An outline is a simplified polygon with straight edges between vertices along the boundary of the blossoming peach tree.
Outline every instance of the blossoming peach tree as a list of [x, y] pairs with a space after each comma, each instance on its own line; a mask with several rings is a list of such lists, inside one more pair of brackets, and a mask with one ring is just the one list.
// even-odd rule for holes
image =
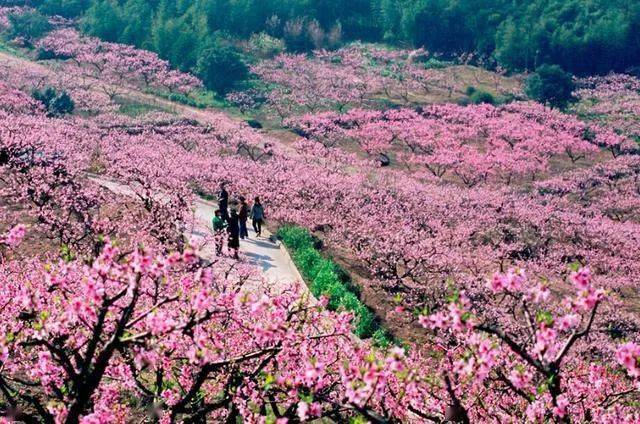
[[464, 290], [456, 293], [444, 309], [433, 314], [420, 316], [420, 324], [435, 332], [443, 353], [445, 381], [453, 403], [452, 417], [466, 422], [482, 419], [503, 422], [515, 416], [526, 417], [528, 422], [636, 422], [640, 417], [637, 409], [640, 359], [639, 346], [631, 341], [616, 343], [598, 315], [607, 296], [604, 290], [595, 288], [589, 268], [576, 268], [569, 277], [572, 287], [566, 287], [566, 296], [553, 296], [548, 282], [532, 283], [523, 271], [512, 269], [503, 274], [497, 273], [488, 282], [485, 292], [470, 298]]
[[[303, 117], [297, 125], [308, 137], [292, 151], [223, 116], [210, 114], [207, 128], [184, 122], [143, 122], [110, 115], [99, 118], [50, 119], [23, 93], [10, 89], [0, 92], [0, 177], [3, 193], [25, 208], [25, 225], [3, 226], [0, 241], [0, 407], [7, 418], [29, 422], [125, 422], [134, 419], [168, 422], [297, 422], [325, 418], [341, 423], [356, 417], [375, 423], [416, 422], [507, 422], [524, 419], [531, 422], [638, 422], [639, 345], [635, 321], [620, 322], [623, 306], [618, 299], [640, 273], [633, 256], [637, 249], [637, 161], [626, 157], [627, 148], [615, 148], [617, 160], [536, 184], [540, 196], [494, 187], [551, 172], [557, 160], [581, 163], [597, 154], [597, 146], [622, 146], [622, 137], [527, 103], [492, 107], [435, 106], [418, 111], [406, 109], [383, 112], [360, 110]], [[406, 309], [425, 308], [419, 321], [428, 331], [420, 343], [381, 350], [351, 336], [350, 315], [329, 313], [298, 290], [249, 294], [243, 289], [251, 273], [235, 263], [201, 260], [183, 238], [194, 187], [215, 187], [225, 177], [234, 192], [260, 193], [273, 219], [329, 227], [326, 241], [348, 249], [367, 267], [373, 286], [403, 293]], [[46, 41], [62, 57], [75, 57], [78, 76], [87, 73], [139, 87], [154, 83], [165, 63], [124, 46], [103, 43], [69, 32], [55, 34]], [[360, 82], [370, 61], [390, 67], [398, 59], [390, 52], [353, 53], [328, 66], [337, 72], [283, 97], [281, 104], [315, 110], [361, 103], [369, 92], [397, 86], [386, 78]], [[506, 263], [525, 266], [534, 275], [562, 275], [565, 264], [576, 259], [593, 268], [574, 268], [566, 283], [537, 283], [518, 270], [496, 275], [486, 286], [477, 285], [485, 273]], [[64, 247], [60, 255], [21, 255], [20, 244], [27, 231], [26, 242], [41, 235]], [[105, 192], [87, 178], [86, 171], [95, 168], [129, 188], [133, 195], [124, 199]], [[397, 160], [408, 168], [381, 173], [374, 160], [361, 159], [361, 153]], [[308, 75], [320, 75], [323, 68], [293, 56], [290, 69], [312, 66]], [[442, 295], [441, 281], [451, 276], [460, 289], [447, 299]], [[355, 140], [362, 151], [356, 154], [336, 148]], [[345, 79], [338, 63], [349, 63], [356, 78]], [[171, 77], [165, 83], [177, 89], [194, 85]], [[315, 90], [338, 94], [316, 104]], [[360, 211], [345, 220], [344, 209]]]
[[[76, 261], [44, 264], [34, 260], [27, 263], [5, 262], [0, 269], [3, 290], [0, 387], [8, 416], [22, 421], [79, 422], [122, 422], [139, 412], [163, 421], [243, 418], [251, 423], [269, 414], [278, 418], [339, 416], [342, 411], [359, 410], [366, 414], [373, 402], [372, 393], [378, 387], [359, 372], [362, 366], [378, 375], [377, 361], [350, 341], [348, 317], [328, 314], [302, 300], [293, 292], [271, 297], [253, 297], [239, 290], [239, 283], [226, 280], [216, 267], [202, 264], [192, 252], [157, 255], [140, 247], [133, 252], [123, 252], [107, 240], [99, 255], [89, 262]], [[348, 357], [362, 362], [354, 373], [346, 366]]]

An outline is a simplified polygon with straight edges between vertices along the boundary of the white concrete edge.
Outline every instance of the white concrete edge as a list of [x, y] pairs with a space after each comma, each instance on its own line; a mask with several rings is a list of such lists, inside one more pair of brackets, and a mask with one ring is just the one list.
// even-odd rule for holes
[[[286, 247], [275, 235], [265, 228], [264, 230], [266, 238], [273, 239], [289, 265], [293, 271], [296, 279], [306, 290], [311, 299], [315, 299], [307, 283], [299, 271], [292, 258], [290, 253]], [[119, 186], [121, 185], [116, 180], [92, 173], [87, 173], [88, 178], [102, 186], [105, 187], [105, 182], [109, 182]], [[197, 207], [196, 204], [199, 203], [215, 207], [217, 206], [217, 202], [208, 200], [196, 194], [195, 197], [195, 201], [193, 207]]]
[[[284, 244], [279, 240], [277, 241], [279, 248], [283, 253], [284, 256], [287, 260], [289, 264], [295, 272], [296, 278], [298, 278], [301, 283], [305, 284], [307, 287], [307, 283], [304, 279], [300, 273], [291, 256], [290, 253]], [[309, 291], [310, 293], [310, 289], [308, 289]]]

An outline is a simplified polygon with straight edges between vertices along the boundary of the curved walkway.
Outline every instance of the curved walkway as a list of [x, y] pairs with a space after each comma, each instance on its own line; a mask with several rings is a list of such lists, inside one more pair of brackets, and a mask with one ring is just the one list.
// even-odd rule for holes
[[[240, 240], [240, 254], [242, 259], [258, 267], [265, 279], [269, 282], [271, 287], [277, 293], [298, 282], [302, 282], [302, 278], [293, 264], [287, 250], [263, 227], [262, 236], [258, 237], [249, 224], [249, 239]], [[188, 237], [192, 240], [203, 237], [203, 235], [212, 233], [211, 222], [218, 204], [199, 198], [195, 203], [194, 213], [196, 226], [190, 232]], [[213, 245], [204, 251], [204, 256], [209, 257], [213, 256]]]
[[[241, 260], [256, 266], [260, 271], [261, 275], [268, 284], [269, 291], [277, 294], [292, 288], [301, 283], [302, 289], [307, 290], [300, 274], [294, 265], [286, 249], [269, 232], [263, 229], [263, 237], [257, 237], [253, 229], [249, 227], [249, 239], [241, 240], [240, 254]], [[193, 223], [186, 231], [186, 238], [195, 245], [200, 245], [212, 236], [212, 219], [218, 204], [198, 198], [193, 206], [193, 212], [194, 216]], [[134, 197], [135, 191], [127, 186], [111, 180], [95, 175], [89, 175], [91, 180], [117, 194]], [[210, 243], [205, 243], [199, 252], [202, 257], [211, 260], [215, 258], [215, 247]], [[250, 289], [258, 287], [247, 287]]]
[[[251, 228], [249, 231], [249, 240], [241, 240], [240, 252], [242, 260], [257, 266], [264, 278], [269, 284], [271, 290], [278, 293], [303, 281], [299, 273], [293, 264], [288, 253], [281, 244], [271, 237], [268, 231], [262, 230], [265, 236], [258, 238]], [[181, 116], [193, 119], [205, 125], [217, 122], [220, 112], [197, 108], [174, 102], [131, 88], [122, 87], [121, 96], [162, 106], [170, 109]], [[194, 244], [212, 234], [211, 222], [217, 204], [199, 198], [194, 205], [194, 228], [188, 231], [186, 235]], [[47, 72], [52, 71], [42, 63], [35, 62], [0, 51], [0, 63], [6, 66], [17, 68], [30, 66], [39, 68]], [[109, 180], [97, 175], [89, 175], [90, 179], [116, 193], [133, 197], [134, 192], [131, 188], [114, 181]], [[212, 259], [216, 256], [213, 246], [207, 245], [200, 254], [207, 259]], [[96, 80], [94, 86], [96, 91], [103, 82]], [[227, 115], [231, 119], [238, 120], [238, 118]], [[302, 284], [302, 288], [306, 290], [306, 285]]]

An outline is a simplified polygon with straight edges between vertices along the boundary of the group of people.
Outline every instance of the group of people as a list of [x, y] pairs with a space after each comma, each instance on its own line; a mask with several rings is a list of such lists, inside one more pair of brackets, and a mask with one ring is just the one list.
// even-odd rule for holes
[[223, 182], [220, 187], [220, 191], [218, 195], [218, 208], [215, 213], [212, 223], [215, 236], [216, 250], [217, 255], [221, 255], [223, 246], [225, 230], [227, 234], [227, 245], [229, 250], [233, 252], [233, 257], [238, 260], [238, 253], [240, 245], [240, 239], [244, 239], [249, 237], [247, 226], [248, 219], [252, 220], [253, 228], [259, 238], [262, 233], [262, 227], [265, 217], [264, 210], [259, 197], [255, 197], [252, 205], [250, 208], [244, 196], [239, 196], [230, 209], [229, 204], [229, 194]]

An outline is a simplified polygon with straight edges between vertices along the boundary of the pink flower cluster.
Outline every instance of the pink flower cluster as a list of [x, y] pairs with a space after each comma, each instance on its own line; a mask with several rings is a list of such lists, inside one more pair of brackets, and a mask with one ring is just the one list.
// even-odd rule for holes
[[[630, 75], [620, 74], [608, 74], [610, 75], [583, 78], [578, 81], [578, 89], [575, 94], [581, 101], [575, 105], [576, 111], [586, 116], [590, 119], [611, 127], [621, 134], [631, 137], [640, 137], [640, 79]], [[627, 143], [620, 147], [614, 143], [607, 146], [615, 156], [626, 150], [632, 150], [638, 148], [632, 143]]]
[[[8, 94], [0, 112], [0, 167], [4, 198], [25, 209], [35, 236], [55, 246], [44, 258], [5, 260], [0, 265], [3, 306], [0, 310], [0, 379], [21, 409], [44, 421], [121, 422], [147, 408], [161, 422], [195, 419], [292, 422], [330, 417], [343, 422], [360, 415], [371, 422], [482, 421], [510, 422], [514, 419], [637, 422], [637, 336], [630, 330], [637, 321], [620, 300], [640, 277], [638, 260], [638, 161], [625, 155], [595, 166], [583, 159], [599, 160], [597, 145], [611, 144], [612, 134], [566, 115], [524, 102], [500, 107], [437, 105], [417, 110], [367, 111], [311, 115], [292, 123], [307, 139], [286, 146], [219, 113], [198, 114], [205, 125], [161, 113], [133, 119], [117, 115], [52, 119], [26, 107], [20, 93]], [[399, 293], [401, 314], [419, 311], [423, 342], [402, 348], [377, 349], [351, 335], [351, 314], [334, 314], [306, 301], [296, 289], [271, 294], [252, 267], [223, 260], [201, 261], [183, 237], [192, 224], [193, 187], [211, 193], [225, 180], [233, 194], [261, 195], [272, 220], [315, 227], [328, 245], [343, 250], [365, 267], [371, 289]], [[406, 53], [372, 49], [365, 56], [342, 55], [334, 61], [369, 73], [369, 62], [392, 69], [399, 61], [410, 62]], [[98, 61], [71, 66], [78, 76], [67, 83], [72, 86], [111, 59], [105, 55]], [[329, 94], [321, 100], [305, 99], [294, 107], [322, 109], [324, 101], [338, 107], [342, 102]], [[364, 91], [351, 80], [335, 83], [343, 99]], [[100, 172], [103, 184], [115, 180], [112, 193], [93, 184], [86, 171]], [[29, 89], [23, 78], [8, 68], [11, 88]], [[281, 66], [308, 67], [306, 58], [284, 58]], [[59, 44], [61, 55], [78, 52], [61, 50], [86, 42], [69, 34], [69, 45]], [[27, 72], [40, 82], [51, 76], [40, 67]], [[373, 165], [380, 155], [387, 155], [388, 169]], [[313, 61], [327, 62], [333, 53], [319, 52]], [[107, 47], [122, 54], [128, 64], [130, 50]], [[569, 263], [590, 264], [568, 273]], [[387, 86], [402, 93], [399, 80]], [[246, 293], [242, 287], [260, 287], [257, 293]], [[285, 84], [283, 103], [292, 101]], [[23, 237], [17, 228], [10, 243]], [[505, 270], [485, 281], [494, 269]], [[141, 407], [133, 411], [132, 396]]]
[[18, 224], [9, 230], [4, 236], [0, 237], [0, 242], [11, 248], [17, 247], [22, 241], [26, 233], [26, 228], [24, 224]]
[[27, 10], [31, 9], [27, 7], [17, 6], [0, 6], [0, 32], [2, 32], [8, 28], [10, 24], [9, 16], [13, 14], [20, 14]]
[[273, 88], [267, 95], [268, 104], [283, 119], [301, 112], [315, 112], [320, 110], [337, 109], [342, 111], [349, 106], [361, 107], [375, 102], [376, 96], [383, 94], [394, 101], [404, 104], [410, 103], [411, 99], [435, 91], [444, 93], [450, 97], [456, 92], [462, 93], [465, 87], [457, 78], [455, 68], [443, 69], [427, 69], [418, 62], [429, 54], [421, 49], [411, 51], [407, 50], [392, 50], [369, 45], [355, 43], [336, 51], [315, 50], [311, 58], [302, 55], [282, 54], [272, 59], [263, 61], [252, 67], [252, 71]]
[[627, 342], [619, 347], [616, 353], [616, 358], [619, 364], [625, 367], [630, 376], [638, 380], [638, 384], [640, 384], [640, 345], [633, 342]]
[[[432, 105], [419, 112], [408, 110], [373, 111], [356, 109], [344, 114], [328, 112], [291, 119], [285, 122], [309, 140], [320, 142], [326, 147], [346, 145], [355, 140], [363, 151], [374, 157], [395, 155], [398, 161], [419, 171], [424, 170], [438, 178], [448, 177], [452, 174], [469, 187], [488, 181], [497, 181], [503, 184], [526, 177], [534, 178], [550, 170], [550, 164], [554, 158], [565, 156], [573, 162], [593, 157], [598, 150], [596, 144], [613, 143], [609, 139], [613, 136], [619, 145], [623, 139], [599, 128], [590, 128], [578, 120], [530, 103], [515, 103], [506, 106], [496, 107], [485, 105], [480, 106]], [[593, 132], [593, 141], [585, 137], [586, 132]]]
[[[497, 405], [508, 406], [510, 410], [504, 414], [492, 408], [490, 412], [505, 419], [516, 410], [536, 422], [545, 417], [604, 420], [615, 417], [622, 422], [632, 422], [638, 418], [637, 411], [622, 408], [608, 411], [601, 405], [611, 396], [636, 396], [634, 386], [640, 376], [640, 348], [634, 341], [615, 346], [610, 339], [595, 336], [596, 310], [605, 298], [597, 297], [589, 308], [578, 307], [577, 299], [583, 299], [600, 290], [592, 289], [592, 275], [587, 267], [570, 273], [569, 279], [575, 286], [576, 297], [568, 296], [560, 302], [552, 302], [549, 295], [543, 303], [533, 300], [529, 294], [541, 285], [532, 285], [523, 272], [511, 270], [504, 274], [497, 273], [487, 284], [489, 290], [486, 295], [471, 299], [461, 292], [443, 310], [420, 318], [420, 324], [433, 331], [450, 366], [443, 368], [450, 394], [460, 407], [480, 394], [485, 402], [493, 402]], [[627, 372], [626, 376], [619, 374], [611, 366], [600, 365], [601, 356], [614, 357]], [[488, 392], [504, 387], [508, 395], [501, 396]], [[586, 337], [596, 337], [602, 345], [598, 347]]]
[[115, 91], [123, 85], [128, 85], [159, 88], [165, 89], [171, 92], [178, 92], [187, 94], [198, 88], [202, 87], [202, 82], [192, 75], [171, 69], [168, 62], [159, 58], [155, 53], [138, 49], [128, 45], [103, 42], [96, 38], [82, 36], [73, 29], [68, 28], [54, 31], [38, 42], [38, 47], [66, 59], [72, 59], [78, 66], [78, 71], [99, 81], [108, 82], [102, 86], [109, 96], [113, 98], [120, 91]]

